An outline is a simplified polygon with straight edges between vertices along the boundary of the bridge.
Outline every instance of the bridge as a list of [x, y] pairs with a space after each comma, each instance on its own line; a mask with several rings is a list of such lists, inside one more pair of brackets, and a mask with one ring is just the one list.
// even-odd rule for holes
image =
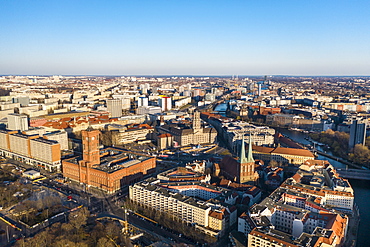
[[312, 151], [317, 153], [318, 154], [329, 158], [340, 162], [346, 165], [353, 167], [358, 168], [358, 170], [361, 170], [362, 168], [361, 166], [350, 162], [340, 158], [327, 153], [316, 149], [312, 150]]
[[335, 169], [342, 178], [350, 179], [365, 180], [369, 180], [370, 182], [370, 170], [358, 169]]

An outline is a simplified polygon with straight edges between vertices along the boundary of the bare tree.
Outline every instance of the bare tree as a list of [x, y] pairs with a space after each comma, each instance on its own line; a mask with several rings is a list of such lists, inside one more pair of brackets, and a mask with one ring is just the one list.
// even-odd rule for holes
[[70, 213], [69, 218], [69, 223], [76, 229], [80, 229], [81, 227], [82, 226], [86, 224], [87, 220], [87, 218], [90, 214], [90, 213], [86, 207], [81, 208], [81, 209]]

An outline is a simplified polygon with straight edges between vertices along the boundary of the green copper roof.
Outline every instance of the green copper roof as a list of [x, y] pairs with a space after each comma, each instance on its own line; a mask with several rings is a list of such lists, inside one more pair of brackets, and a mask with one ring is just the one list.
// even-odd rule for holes
[[242, 165], [242, 163], [246, 163], [248, 162], [246, 157], [245, 150], [244, 135], [243, 136], [242, 141], [240, 154], [239, 161]]
[[252, 139], [250, 134], [249, 139], [248, 151], [247, 158], [247, 162], [250, 163], [254, 163], [255, 161], [252, 154]]

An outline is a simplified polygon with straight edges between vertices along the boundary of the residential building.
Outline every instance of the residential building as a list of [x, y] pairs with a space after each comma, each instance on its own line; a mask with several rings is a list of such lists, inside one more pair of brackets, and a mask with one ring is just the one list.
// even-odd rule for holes
[[236, 207], [223, 203], [216, 198], [227, 198], [228, 190], [219, 188], [199, 182], [184, 182], [180, 183], [177, 181], [170, 183], [167, 181], [163, 183], [159, 180], [152, 178], [133, 185], [129, 187], [129, 198], [135, 203], [163, 212], [167, 213], [174, 217], [187, 223], [195, 225], [198, 230], [215, 237], [219, 237], [223, 235], [228, 228], [236, 222]]
[[162, 111], [167, 111], [172, 109], [172, 101], [171, 97], [163, 96], [158, 99], [158, 105], [161, 107]]
[[110, 114], [112, 118], [119, 117], [123, 116], [122, 115], [122, 100], [120, 99], [107, 99], [106, 102], [107, 106], [107, 110]]
[[27, 164], [38, 167], [42, 167], [47, 170], [51, 172], [56, 172], [61, 170], [61, 160], [60, 145], [57, 141], [44, 139], [38, 135], [27, 135], [21, 134], [16, 131], [8, 131], [0, 130], [0, 156], [7, 157], [13, 159], [18, 160]]
[[[348, 229], [348, 225], [349, 217], [345, 214], [351, 214], [353, 206], [354, 193], [351, 187], [347, 180], [339, 177], [335, 170], [328, 162], [320, 161], [308, 161], [299, 167], [301, 168], [293, 177], [286, 180], [281, 187], [277, 189], [260, 203], [252, 206], [249, 212], [242, 214], [238, 220], [238, 230], [248, 235], [248, 246], [279, 246], [283, 245], [290, 246], [344, 246]], [[323, 179], [323, 183], [311, 182]]]
[[138, 107], [146, 107], [148, 106], [148, 102], [149, 102], [147, 97], [139, 97], [138, 100]]
[[17, 130], [21, 131], [28, 130], [29, 126], [28, 120], [28, 116], [24, 114], [20, 114], [12, 113], [13, 114], [8, 114], [7, 118], [8, 120], [8, 127], [6, 127], [10, 130]]

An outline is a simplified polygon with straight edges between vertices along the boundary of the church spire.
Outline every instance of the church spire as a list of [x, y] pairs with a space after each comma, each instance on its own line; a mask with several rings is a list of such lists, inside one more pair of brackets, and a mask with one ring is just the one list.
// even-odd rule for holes
[[249, 136], [249, 142], [248, 149], [247, 160], [246, 162], [250, 163], [254, 163], [255, 161], [252, 154], [252, 142], [251, 133]]
[[246, 163], [248, 162], [246, 157], [245, 150], [245, 145], [244, 136], [243, 134], [241, 146], [240, 156], [239, 160], [240, 164]]

